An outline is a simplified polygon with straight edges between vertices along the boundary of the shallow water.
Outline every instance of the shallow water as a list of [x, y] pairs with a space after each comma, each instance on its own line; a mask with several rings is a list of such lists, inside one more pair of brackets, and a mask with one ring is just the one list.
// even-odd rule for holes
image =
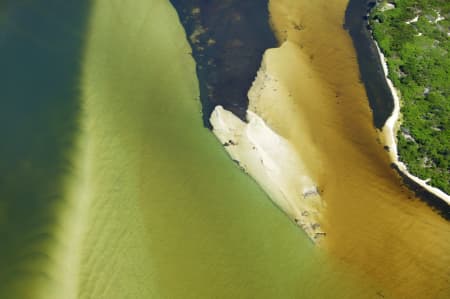
[[277, 42], [268, 22], [269, 18], [267, 0], [254, 0], [250, 1], [230, 0], [215, 1], [205, 0], [170, 0], [179, 16], [188, 37], [196, 63], [197, 75], [199, 79], [200, 94], [202, 105], [202, 113], [206, 127], [210, 127], [209, 118], [215, 106], [220, 105], [232, 112], [242, 119], [245, 119], [248, 103], [247, 92], [252, 83], [259, 68], [263, 53], [268, 48], [276, 47]]
[[58, 220], [57, 206], [64, 202], [62, 186], [65, 177], [72, 167], [69, 161], [78, 127], [77, 120], [80, 108], [78, 84], [84, 29], [88, 16], [89, 1], [79, 1], [68, 3], [57, 1], [1, 1], [0, 6], [0, 204], [0, 298], [32, 298], [35, 284], [46, 282], [49, 278], [45, 268], [54, 262], [48, 252], [49, 244], [56, 242], [55, 227]]
[[[182, 29], [172, 8], [165, 1], [138, 1], [114, 11], [107, 1], [98, 1], [91, 24], [82, 80], [87, 121], [89, 126], [85, 133], [90, 142], [91, 177], [95, 182], [89, 190], [91, 205], [87, 219], [86, 239], [83, 243], [80, 282], [80, 297], [122, 298], [129, 296], [135, 298], [155, 297], [160, 298], [334, 298], [337, 293], [342, 298], [359, 298], [367, 292], [348, 272], [340, 273], [281, 212], [273, 206], [257, 185], [230, 161], [220, 144], [202, 124], [194, 64]], [[112, 19], [125, 20], [112, 27]]]
[[[408, 192], [400, 187], [398, 179], [388, 167], [387, 156], [377, 144], [363, 88], [358, 82], [357, 68], [350, 40], [341, 27], [346, 1], [295, 1], [285, 14], [297, 13], [307, 26], [315, 29], [292, 39], [301, 43], [308, 59], [314, 54], [308, 75], [301, 73], [305, 64], [293, 72], [287, 72], [299, 95], [306, 95], [318, 103], [328, 121], [315, 127], [317, 135], [314, 141], [328, 169], [318, 169], [329, 207], [329, 226], [335, 228], [330, 235], [329, 249], [332, 256], [312, 245], [306, 236], [277, 209], [255, 183], [230, 161], [221, 145], [202, 124], [195, 68], [184, 31], [169, 1], [157, 0], [114, 1], [96, 0], [89, 9], [53, 1], [42, 12], [36, 2], [23, 1], [52, 25], [50, 29], [75, 28], [75, 36], [63, 34], [76, 50], [64, 51], [63, 62], [52, 52], [63, 39], [33, 39], [40, 27], [31, 22], [22, 31], [16, 26], [27, 7], [17, 7], [18, 15], [5, 14], [11, 27], [2, 27], [1, 38], [7, 35], [33, 37], [22, 52], [1, 50], [2, 63], [10, 62], [11, 68], [1, 68], [2, 81], [12, 79], [22, 60], [31, 79], [15, 87], [16, 94], [1, 88], [2, 119], [11, 130], [2, 130], [2, 167], [10, 162], [12, 170], [59, 169], [63, 163], [67, 169], [22, 176], [2, 175], [2, 193], [5, 186], [45, 196], [47, 183], [58, 191], [56, 202], [35, 201], [32, 197], [23, 197], [22, 204], [12, 215], [8, 207], [22, 197], [14, 195], [0, 202], [2, 236], [16, 236], [20, 244], [1, 238], [1, 250], [20, 253], [12, 257], [2, 253], [0, 292], [6, 298], [190, 298], [380, 298], [401, 298], [411, 290], [414, 298], [445, 297], [449, 292], [445, 288], [449, 226], [420, 202], [406, 200]], [[42, 167], [20, 167], [20, 159], [27, 156], [18, 150], [26, 150], [35, 155]], [[19, 141], [35, 141], [36, 145], [11, 142], [11, 131]], [[334, 104], [336, 91], [342, 94], [342, 107]], [[307, 86], [321, 86], [321, 93], [312, 93]], [[63, 6], [75, 20], [61, 14]], [[22, 109], [3, 110], [15, 103]], [[37, 85], [36, 77], [50, 83]], [[42, 35], [54, 36], [48, 27]], [[19, 130], [26, 119], [28, 130]], [[35, 178], [48, 182], [35, 185]], [[40, 95], [38, 106], [33, 95]], [[304, 77], [312, 81], [295, 81]], [[32, 240], [46, 239], [43, 244]]]
[[[352, 265], [367, 277], [372, 277], [384, 286], [382, 295], [393, 298], [445, 298], [449, 296], [450, 260], [450, 224], [424, 203], [419, 200], [405, 187], [390, 165], [387, 154], [378, 140], [378, 134], [372, 124], [372, 116], [364, 88], [360, 81], [355, 51], [349, 35], [342, 27], [347, 1], [273, 1], [270, 8], [273, 23], [280, 40], [287, 39], [297, 44], [297, 50], [287, 64], [283, 56], [275, 57], [274, 62], [281, 80], [292, 94], [301, 116], [309, 125], [309, 130], [290, 128], [289, 137], [297, 146], [300, 152], [306, 155], [311, 147], [320, 158], [310, 160], [309, 166], [324, 191], [322, 197], [327, 203], [328, 250], [336, 257]], [[297, 30], [289, 23], [289, 19], [300, 20], [303, 30]], [[303, 134], [309, 135], [311, 141], [306, 144]], [[277, 122], [285, 122], [282, 116]]]
[[[381, 130], [389, 116], [393, 113], [394, 107], [394, 100], [386, 80], [382, 64], [378, 53], [377, 46], [373, 40], [369, 27], [367, 14], [370, 8], [374, 6], [375, 2], [368, 0], [364, 1], [358, 0], [350, 0], [346, 10], [344, 27], [349, 33], [352, 38], [354, 47], [357, 54], [358, 65], [360, 72], [360, 78], [364, 84], [372, 111], [374, 125]], [[450, 206], [446, 202], [406, 176], [401, 171], [396, 168], [403, 181], [419, 197], [448, 220], [450, 220]], [[382, 141], [389, 151], [389, 147], [383, 135]]]
[[[64, 106], [75, 102], [80, 109], [67, 114], [52, 102], [39, 101], [42, 110], [56, 109], [62, 114], [56, 123], [49, 118], [42, 118], [47, 130], [74, 123], [68, 143], [53, 145], [46, 142], [42, 145], [45, 152], [54, 147], [62, 153], [69, 147], [66, 163], [70, 166], [65, 173], [66, 181], [48, 177], [64, 197], [54, 206], [40, 205], [43, 213], [54, 219], [51, 223], [41, 218], [33, 224], [37, 231], [42, 226], [51, 237], [39, 251], [49, 260], [44, 263], [36, 263], [21, 256], [9, 260], [10, 265], [31, 269], [24, 279], [9, 268], [1, 268], [2, 280], [1, 290], [6, 298], [143, 298], [336, 298], [361, 298], [365, 294], [374, 294], [349, 273], [328, 260], [323, 252], [316, 250], [305, 235], [294, 226], [270, 201], [255, 183], [234, 165], [210, 132], [202, 126], [195, 69], [186, 38], [174, 10], [167, 1], [158, 0], [129, 2], [98, 0], [92, 6], [86, 34], [69, 39], [83, 49], [83, 53], [65, 54], [78, 62], [74, 68], [62, 67], [74, 78], [68, 85], [57, 85], [68, 95], [57, 98]], [[28, 64], [29, 69], [50, 80], [61, 74], [50, 66], [66, 66], [49, 58], [43, 64], [49, 66], [42, 74], [42, 65]], [[51, 42], [28, 45], [29, 60], [43, 46], [51, 50]], [[25, 84], [30, 93], [22, 99], [25, 107], [33, 103], [33, 85]], [[31, 216], [29, 210], [21, 208], [14, 214], [18, 222]], [[53, 87], [40, 85], [45, 92], [43, 99], [52, 99]], [[34, 244], [27, 239], [19, 247], [32, 252]], [[60, 165], [58, 160], [49, 158], [44, 164], [54, 167]], [[23, 141], [33, 137], [31, 130], [28, 134], [16, 131]], [[1, 225], [9, 234], [20, 233], [11, 226]], [[30, 188], [31, 178], [22, 180], [25, 189]], [[3, 248], [16, 249], [2, 239]], [[22, 57], [11, 55], [10, 59], [16, 63]], [[74, 16], [81, 8], [70, 7]], [[33, 33], [34, 26], [30, 24], [26, 29]], [[36, 115], [39, 111], [29, 110], [30, 115]]]

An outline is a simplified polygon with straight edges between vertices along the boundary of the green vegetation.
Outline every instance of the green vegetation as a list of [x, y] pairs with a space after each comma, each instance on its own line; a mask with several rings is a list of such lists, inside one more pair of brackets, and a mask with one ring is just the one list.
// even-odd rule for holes
[[430, 178], [430, 184], [450, 194], [450, 158], [449, 154], [450, 142], [449, 130], [450, 92], [450, 42], [449, 38], [450, 26], [450, 0], [397, 0], [395, 1], [382, 1], [371, 11], [370, 22], [374, 36], [386, 57], [389, 70], [389, 76], [396, 88], [400, 91], [402, 102], [401, 112], [403, 119], [397, 138], [400, 158], [408, 167], [411, 173], [423, 179]]

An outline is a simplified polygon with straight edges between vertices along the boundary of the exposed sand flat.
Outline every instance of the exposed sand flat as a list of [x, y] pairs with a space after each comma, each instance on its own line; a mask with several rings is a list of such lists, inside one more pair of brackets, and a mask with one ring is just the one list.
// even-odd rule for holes
[[[315, 166], [322, 164], [313, 143], [314, 135], [309, 125], [307, 115], [310, 111], [300, 110], [295, 104], [292, 92], [280, 78], [277, 69], [277, 62], [284, 61], [293, 62], [308, 58], [297, 51], [297, 47], [294, 43], [287, 41], [279, 48], [267, 50], [256, 78], [248, 94], [249, 100], [249, 108], [247, 114], [248, 124], [240, 121], [227, 111], [219, 106], [211, 116], [211, 122], [215, 133], [224, 145], [229, 154], [265, 189], [275, 203], [315, 241], [323, 238], [326, 234], [321, 215], [325, 206], [319, 191], [320, 187], [317, 183], [318, 174], [322, 169]], [[294, 149], [291, 137], [301, 135], [301, 145]]]
[[[286, 40], [291, 42], [280, 49], [268, 51], [265, 63], [281, 88], [257, 105], [263, 108], [256, 111], [274, 130], [295, 146], [315, 182], [323, 189], [322, 197], [327, 205], [324, 216], [327, 237], [324, 242], [330, 253], [340, 259], [346, 261], [369, 279], [374, 279], [383, 285], [382, 295], [398, 298], [446, 298], [449, 294], [448, 283], [450, 264], [450, 224], [413, 195], [402, 183], [397, 175], [390, 167], [390, 157], [382, 147], [379, 134], [372, 125], [372, 118], [364, 88], [360, 82], [356, 56], [351, 39], [342, 27], [347, 1], [271, 0], [270, 5], [272, 22], [281, 43]], [[300, 113], [287, 113], [291, 108], [279, 108], [280, 105], [294, 106]], [[308, 158], [310, 146], [315, 152], [315, 159]], [[291, 101], [285, 98], [286, 91], [292, 96]]]
[[[314, 122], [319, 116], [326, 121], [327, 115], [316, 109], [313, 104], [315, 101], [313, 97], [306, 100], [304, 108], [300, 109], [295, 100], [298, 91], [302, 89], [305, 83], [319, 95], [322, 91], [322, 86], [315, 81], [307, 80], [314, 74], [312, 70], [305, 68], [301, 74], [297, 74], [295, 67], [309, 61], [309, 57], [298, 51], [298, 47], [294, 42], [286, 41], [279, 48], [266, 50], [261, 67], [249, 92], [249, 110], [253, 111], [262, 117], [274, 131], [295, 144], [298, 152], [305, 164], [307, 172], [313, 177], [314, 181], [319, 181], [321, 172], [323, 171], [322, 158], [315, 145], [315, 139]], [[291, 88], [296, 85], [296, 89]]]
[[251, 111], [247, 111], [247, 124], [221, 106], [217, 106], [213, 112], [210, 119], [213, 126], [213, 131], [225, 147], [230, 156], [238, 163], [243, 170], [251, 175], [262, 187], [282, 210], [305, 231], [314, 242], [318, 242], [325, 234], [321, 225], [321, 217], [324, 204], [320, 197], [318, 187], [310, 177], [304, 163], [291, 144], [285, 139], [274, 132], [258, 115]]

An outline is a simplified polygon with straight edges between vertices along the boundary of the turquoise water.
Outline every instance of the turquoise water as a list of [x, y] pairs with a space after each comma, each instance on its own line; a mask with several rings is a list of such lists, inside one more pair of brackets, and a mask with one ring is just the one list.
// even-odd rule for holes
[[56, 216], [53, 210], [58, 202], [63, 201], [61, 182], [64, 176], [72, 167], [69, 161], [70, 152], [73, 145], [73, 138], [78, 128], [77, 119], [80, 109], [78, 84], [84, 29], [88, 11], [88, 1], [77, 1], [69, 4], [61, 1], [0, 1], [0, 136], [1, 140], [0, 155], [0, 298], [11, 298], [16, 291], [20, 294], [26, 294], [34, 277], [45, 277], [45, 266], [51, 258], [46, 251], [46, 246], [54, 240], [53, 228], [56, 221]]

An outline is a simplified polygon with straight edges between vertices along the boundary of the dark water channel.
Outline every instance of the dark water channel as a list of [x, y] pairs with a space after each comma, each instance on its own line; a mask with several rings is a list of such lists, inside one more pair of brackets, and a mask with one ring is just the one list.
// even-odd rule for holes
[[0, 263], [0, 298], [15, 298], [12, 293], [3, 293], [11, 281], [20, 281], [43, 271], [39, 267], [35, 268], [28, 266], [48, 262], [49, 258], [43, 248], [53, 237], [51, 227], [56, 220], [55, 205], [62, 200], [62, 187], [64, 174], [70, 171], [71, 167], [68, 158], [78, 129], [79, 99], [79, 73], [81, 61], [84, 29], [90, 5], [88, 0], [70, 1], [43, 0], [39, 1], [1, 1], [0, 10], [0, 203]]
[[371, 8], [375, 6], [375, 1], [365, 0], [350, 0], [346, 11], [344, 28], [348, 31], [352, 38], [357, 54], [358, 63], [360, 71], [361, 79], [365, 86], [370, 106], [373, 112], [373, 118], [374, 124], [378, 129], [382, 128], [394, 109], [394, 102], [388, 85], [386, 82], [382, 65], [377, 51], [376, 46], [371, 37], [367, 16]]
[[197, 74], [199, 79], [201, 100], [203, 108], [203, 118], [205, 125], [209, 127], [209, 117], [215, 106], [220, 105], [244, 120], [248, 104], [247, 93], [259, 69], [263, 54], [266, 49], [277, 46], [277, 42], [269, 24], [268, 1], [264, 0], [243, 1], [239, 0], [171, 0], [179, 15], [186, 32], [193, 51], [193, 55], [197, 64]]

